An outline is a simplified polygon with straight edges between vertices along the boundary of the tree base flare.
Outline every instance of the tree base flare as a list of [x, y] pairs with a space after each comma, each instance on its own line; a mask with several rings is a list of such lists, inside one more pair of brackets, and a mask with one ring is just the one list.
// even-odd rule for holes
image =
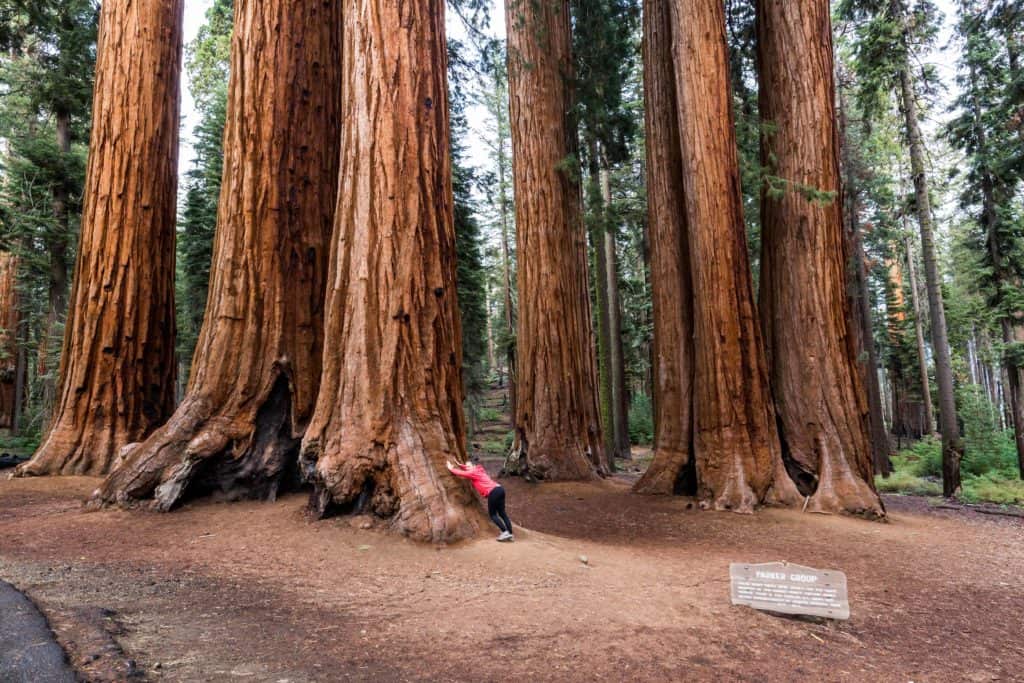
[[362, 440], [363, 448], [352, 448], [359, 440], [350, 438], [339, 449], [327, 452], [317, 440], [306, 442], [299, 462], [305, 480], [314, 484], [309, 505], [309, 515], [317, 519], [338, 515], [371, 514], [388, 521], [391, 530], [417, 541], [432, 543], [451, 543], [476, 537], [487, 522], [467, 483], [460, 481], [445, 470], [445, 459], [454, 457], [452, 453], [426, 447], [433, 439], [423, 439], [407, 421], [398, 431], [397, 439], [386, 444], [376, 440]]
[[525, 435], [521, 431], [503, 465], [502, 474], [512, 476], [521, 476], [528, 481], [588, 481], [608, 476], [607, 468], [600, 462], [596, 462], [591, 450], [585, 445], [573, 447], [564, 447], [561, 454], [557, 454], [553, 451], [546, 451], [542, 454], [530, 448]]
[[696, 472], [695, 463], [688, 451], [659, 449], [644, 475], [633, 486], [633, 492], [642, 495], [670, 495], [695, 494], [697, 490]]
[[831, 452], [822, 452], [817, 489], [806, 502], [806, 511], [824, 514], [846, 514], [881, 521], [886, 519], [886, 511], [880, 497], [870, 484], [851, 470], [844, 457], [834, 457]]
[[91, 509], [113, 504], [130, 508], [151, 497], [150, 507], [161, 512], [170, 511], [188, 495], [210, 496], [220, 500], [260, 499], [274, 500], [284, 485], [297, 480], [296, 462], [300, 440], [292, 434], [291, 413], [291, 394], [287, 377], [283, 374], [278, 377], [269, 395], [251, 419], [237, 414], [233, 420], [215, 413], [203, 399], [187, 399], [168, 423], [144, 442], [125, 447], [112, 472], [87, 503]]

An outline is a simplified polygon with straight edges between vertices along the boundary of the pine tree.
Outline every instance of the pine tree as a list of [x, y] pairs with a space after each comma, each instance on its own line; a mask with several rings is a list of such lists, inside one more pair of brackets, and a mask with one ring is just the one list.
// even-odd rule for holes
[[[962, 45], [959, 81], [961, 93], [954, 104], [960, 113], [948, 126], [947, 135], [952, 143], [966, 153], [968, 162], [965, 189], [961, 196], [961, 207], [974, 215], [977, 228], [972, 237], [982, 255], [979, 287], [988, 294], [988, 303], [996, 316], [1004, 348], [1003, 363], [1006, 370], [1008, 406], [1015, 437], [1020, 473], [1024, 478], [1024, 297], [1021, 286], [1024, 279], [1024, 213], [1017, 198], [1024, 172], [1024, 143], [1006, 122], [1015, 107], [1007, 101], [1015, 86], [1013, 43], [1002, 36], [1008, 16], [1003, 10], [989, 16], [986, 3], [964, 0], [959, 3], [957, 34]], [[1017, 20], [1018, 28], [1024, 20]]]

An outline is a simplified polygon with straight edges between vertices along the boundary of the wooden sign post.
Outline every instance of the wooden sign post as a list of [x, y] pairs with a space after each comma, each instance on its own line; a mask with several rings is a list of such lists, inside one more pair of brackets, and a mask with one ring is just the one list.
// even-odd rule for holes
[[846, 575], [838, 571], [824, 571], [785, 562], [762, 564], [730, 564], [730, 571], [732, 604], [748, 606], [760, 610], [789, 614], [813, 616], [844, 620], [850, 617]]

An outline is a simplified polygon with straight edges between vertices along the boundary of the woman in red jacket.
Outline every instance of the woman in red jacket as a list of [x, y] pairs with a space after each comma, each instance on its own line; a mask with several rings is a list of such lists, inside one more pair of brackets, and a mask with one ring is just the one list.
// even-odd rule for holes
[[505, 489], [489, 477], [484, 467], [477, 463], [455, 464], [448, 461], [447, 468], [453, 475], [470, 480], [475, 490], [487, 500], [489, 516], [502, 533], [496, 539], [501, 542], [510, 542], [514, 540], [512, 532], [512, 524], [505, 511]]

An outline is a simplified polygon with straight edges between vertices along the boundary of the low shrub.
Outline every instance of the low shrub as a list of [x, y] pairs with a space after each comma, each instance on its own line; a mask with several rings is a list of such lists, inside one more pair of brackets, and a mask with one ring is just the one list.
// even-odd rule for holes
[[628, 423], [630, 441], [634, 444], [652, 444], [654, 439], [654, 427], [653, 408], [651, 399], [644, 395], [638, 395], [633, 397], [629, 410]]

